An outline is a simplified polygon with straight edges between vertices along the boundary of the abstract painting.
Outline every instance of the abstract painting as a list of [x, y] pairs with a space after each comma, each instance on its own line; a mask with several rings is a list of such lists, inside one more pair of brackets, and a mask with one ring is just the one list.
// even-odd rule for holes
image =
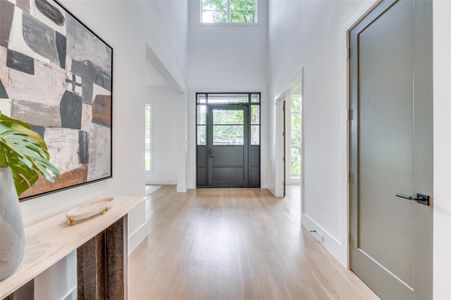
[[22, 200], [35, 196], [73, 186], [112, 177], [112, 87], [113, 49], [58, 3], [51, 0], [0, 0], [0, 110], [3, 114], [29, 123], [33, 130], [39, 133], [47, 143], [51, 157], [51, 161], [60, 171], [62, 177], [53, 184], [41, 179], [31, 188], [21, 195]]

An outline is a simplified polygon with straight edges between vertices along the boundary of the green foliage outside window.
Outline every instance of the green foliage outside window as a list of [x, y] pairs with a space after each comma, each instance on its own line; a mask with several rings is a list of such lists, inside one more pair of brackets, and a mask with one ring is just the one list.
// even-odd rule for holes
[[244, 125], [213, 125], [213, 145], [244, 145]]
[[242, 145], [244, 141], [244, 112], [241, 110], [213, 110], [213, 145]]
[[244, 112], [241, 110], [213, 110], [213, 123], [216, 124], [243, 124], [244, 122]]
[[293, 94], [291, 101], [291, 150], [290, 148], [291, 154], [291, 177], [301, 177], [301, 144], [302, 140], [301, 131], [301, 101], [300, 96], [294, 96]]
[[256, 23], [256, 0], [201, 0], [202, 10], [202, 23]]
[[260, 106], [258, 105], [251, 105], [251, 124], [260, 124]]

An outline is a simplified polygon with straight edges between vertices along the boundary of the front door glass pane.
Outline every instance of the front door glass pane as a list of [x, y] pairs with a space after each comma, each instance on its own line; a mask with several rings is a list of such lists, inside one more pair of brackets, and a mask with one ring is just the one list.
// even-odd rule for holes
[[249, 101], [249, 95], [247, 94], [209, 94], [208, 97], [208, 103], [211, 104], [229, 104], [244, 103], [248, 103]]
[[242, 110], [222, 110], [216, 109], [214, 110], [213, 111], [213, 124], [232, 125], [240, 125], [244, 124], [244, 111]]
[[204, 125], [198, 125], [197, 128], [197, 145], [206, 145], [206, 126]]
[[252, 105], [251, 108], [251, 124], [256, 125], [260, 124], [260, 105]]
[[197, 108], [197, 124], [206, 124], [206, 105], [198, 105]]
[[260, 126], [256, 125], [252, 125], [251, 128], [251, 145], [260, 145]]
[[213, 125], [213, 145], [244, 145], [244, 125]]
[[202, 104], [206, 104], [207, 100], [206, 102], [206, 95], [204, 94], [198, 94], [197, 97], [197, 103]]
[[258, 94], [252, 94], [251, 97], [251, 102], [254, 103], [259, 103], [260, 101], [260, 95]]

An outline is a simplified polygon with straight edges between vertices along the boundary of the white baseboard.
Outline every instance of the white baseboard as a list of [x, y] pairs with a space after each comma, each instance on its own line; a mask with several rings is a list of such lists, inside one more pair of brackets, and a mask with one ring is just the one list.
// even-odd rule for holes
[[276, 191], [274, 186], [267, 186], [267, 188], [271, 193], [274, 197], [281, 197], [277, 195], [276, 196]]
[[146, 222], [141, 225], [133, 232], [129, 234], [128, 241], [128, 255], [130, 255], [138, 246], [148, 235], [148, 229], [147, 222]]
[[271, 187], [266, 188], [270, 191], [273, 196], [275, 196], [275, 192], [273, 188]]
[[339, 241], [320, 225], [311, 217], [304, 212], [301, 219], [302, 225], [308, 231], [328, 250], [342, 265], [346, 267], [346, 257], [343, 257], [343, 255], [346, 251], [343, 250], [344, 244]]
[[61, 298], [61, 300], [74, 299], [76, 298], [76, 295], [75, 295], [77, 288], [76, 284], [75, 286], [68, 290], [66, 294]]
[[269, 188], [267, 188], [272, 194], [274, 197], [280, 198], [284, 197], [283, 192], [284, 191], [277, 193], [275, 189], [276, 188], [271, 187]]
[[149, 185], [173, 185], [177, 184], [177, 180], [176, 179], [168, 178], [166, 179], [158, 179], [146, 180], [146, 184]]
[[184, 184], [177, 184], [176, 189], [177, 192], [180, 193], [186, 193], [187, 191], [187, 186]]

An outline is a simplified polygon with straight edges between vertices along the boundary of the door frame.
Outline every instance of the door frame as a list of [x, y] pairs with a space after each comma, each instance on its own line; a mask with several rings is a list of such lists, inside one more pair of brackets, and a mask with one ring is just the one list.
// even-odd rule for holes
[[[273, 102], [275, 114], [275, 155], [276, 159], [275, 168], [275, 185], [273, 190], [270, 190], [275, 197], [285, 197], [285, 186], [294, 183], [290, 181], [287, 175], [286, 161], [284, 160], [288, 159], [287, 151], [289, 151], [287, 145], [286, 132], [291, 128], [286, 124], [290, 119], [284, 111], [284, 105], [287, 110], [289, 105], [285, 104], [289, 99], [292, 90], [299, 86], [300, 90], [301, 103], [304, 103], [304, 67], [301, 66], [299, 71], [285, 90], [274, 98], [274, 102]], [[303, 209], [305, 177], [305, 151], [305, 130], [304, 128], [305, 112], [304, 107], [301, 111], [301, 173], [300, 177], [301, 199], [301, 213], [304, 213]]]
[[[249, 165], [248, 168], [248, 174], [250, 171], [250, 162], [249, 158], [250, 148], [252, 147], [251, 140], [251, 136], [250, 132], [252, 124], [251, 123], [251, 95], [255, 94], [259, 96], [259, 143], [259, 161], [258, 161], [260, 173], [259, 176], [260, 178], [258, 186], [252, 187], [257, 188], [262, 188], [262, 160], [261, 156], [262, 152], [262, 132], [263, 126], [262, 111], [263, 105], [261, 92], [194, 92], [194, 124], [192, 124], [194, 128], [194, 186], [197, 190], [197, 188], [215, 188], [215, 186], [210, 187], [208, 186], [199, 186], [197, 183], [198, 150], [198, 146], [197, 142], [198, 138], [197, 129], [198, 122], [197, 109], [198, 104], [197, 100], [199, 95], [206, 95], [206, 108], [208, 111], [208, 95], [216, 95], [220, 94], [237, 95], [247, 94], [249, 100], [246, 104], [242, 103], [241, 105], [248, 105], [249, 133], [248, 157], [247, 160]], [[206, 168], [208, 171], [208, 159], [206, 159]], [[233, 103], [229, 105], [235, 105], [240, 103]], [[208, 141], [206, 141], [206, 146], [208, 145]], [[249, 173], [248, 175], [248, 182], [249, 180]], [[226, 105], [230, 104], [223, 104]]]
[[343, 211], [346, 231], [343, 237], [343, 243], [345, 246], [345, 253], [343, 257], [346, 261], [345, 261], [347, 269], [351, 270], [350, 262], [351, 260], [351, 249], [350, 245], [351, 239], [351, 230], [350, 226], [351, 222], [351, 184], [350, 180], [351, 168], [351, 149], [350, 145], [351, 129], [351, 119], [350, 110], [352, 106], [351, 91], [350, 86], [351, 82], [350, 61], [350, 40], [349, 38], [351, 30], [377, 6], [377, 5], [384, 0], [374, 0], [366, 4], [345, 22], [342, 28], [343, 44], [341, 57], [343, 62], [343, 72], [346, 77], [344, 92], [344, 96], [345, 98], [343, 106], [344, 110], [344, 117], [346, 121], [345, 130], [344, 152], [345, 154], [345, 175], [342, 180], [345, 200], [345, 207]]

